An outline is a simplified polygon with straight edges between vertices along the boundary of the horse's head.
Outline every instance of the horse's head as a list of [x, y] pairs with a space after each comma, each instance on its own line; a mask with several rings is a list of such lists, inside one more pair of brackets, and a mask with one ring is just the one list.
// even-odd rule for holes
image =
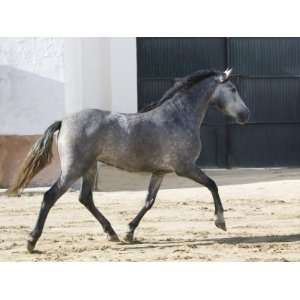
[[235, 119], [237, 123], [243, 124], [247, 122], [249, 118], [250, 112], [249, 110], [240, 96], [235, 85], [229, 80], [230, 74], [231, 76], [232, 69], [227, 69], [226, 71], [217, 77], [218, 84], [211, 97], [210, 103], [223, 113]]

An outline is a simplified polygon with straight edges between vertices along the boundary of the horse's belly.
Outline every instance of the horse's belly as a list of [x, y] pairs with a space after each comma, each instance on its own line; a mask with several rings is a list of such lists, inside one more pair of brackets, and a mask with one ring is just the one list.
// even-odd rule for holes
[[97, 160], [120, 169], [126, 170], [130, 172], [154, 172], [158, 171], [165, 172], [173, 172], [175, 168], [173, 168], [168, 160], [163, 160], [159, 157], [155, 158], [151, 157], [137, 157], [134, 153], [120, 156], [110, 154], [106, 154], [98, 155]]
[[118, 153], [114, 153], [110, 152], [111, 153], [103, 153], [97, 157], [97, 160], [109, 165], [122, 169], [134, 172], [140, 171], [140, 169], [139, 165], [134, 158], [127, 155], [123, 155]]

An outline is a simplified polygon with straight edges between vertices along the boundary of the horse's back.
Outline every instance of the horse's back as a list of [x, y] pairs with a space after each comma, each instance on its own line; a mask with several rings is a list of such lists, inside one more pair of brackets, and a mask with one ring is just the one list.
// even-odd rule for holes
[[75, 162], [80, 163], [80, 162], [87, 163], [94, 161], [102, 155], [111, 158], [116, 157], [126, 148], [126, 144], [128, 140], [129, 130], [130, 124], [132, 119], [135, 119], [138, 114], [126, 114], [116, 113], [95, 109], [87, 109], [73, 114], [65, 118], [62, 122], [62, 124], [58, 139], [58, 148], [62, 166], [65, 165], [69, 166]]

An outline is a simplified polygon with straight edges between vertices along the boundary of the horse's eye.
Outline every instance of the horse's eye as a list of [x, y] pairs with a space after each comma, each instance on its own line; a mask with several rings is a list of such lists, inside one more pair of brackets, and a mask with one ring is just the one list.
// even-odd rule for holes
[[234, 94], [236, 92], [236, 88], [232, 88], [231, 90]]

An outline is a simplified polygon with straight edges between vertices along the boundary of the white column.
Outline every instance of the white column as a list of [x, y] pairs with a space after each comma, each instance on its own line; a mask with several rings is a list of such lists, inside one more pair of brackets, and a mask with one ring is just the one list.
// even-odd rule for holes
[[136, 44], [136, 38], [111, 38], [111, 79], [112, 111], [120, 112], [131, 113], [137, 112], [137, 67]]
[[110, 38], [65, 38], [65, 53], [64, 57], [65, 65], [65, 106], [67, 114], [88, 108], [98, 108], [106, 110], [111, 110], [111, 81], [110, 70]]
[[65, 69], [65, 109], [67, 114], [72, 113], [87, 108], [97, 108], [121, 112], [131, 113], [137, 111], [137, 73], [136, 50], [136, 38], [65, 38], [65, 45], [64, 57]]
[[64, 44], [64, 63], [65, 75], [64, 73], [65, 81], [65, 112], [68, 114], [78, 111], [82, 109], [82, 98], [83, 94], [82, 87], [82, 65], [81, 54], [82, 50], [81, 39], [77, 38], [66, 38]]

